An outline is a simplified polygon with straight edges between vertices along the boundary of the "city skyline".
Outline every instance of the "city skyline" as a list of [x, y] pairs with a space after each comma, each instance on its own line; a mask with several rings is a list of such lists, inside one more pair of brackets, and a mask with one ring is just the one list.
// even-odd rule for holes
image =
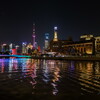
[[86, 34], [91, 34], [96, 35], [100, 34], [100, 27], [99, 29], [100, 23], [100, 19], [99, 10], [100, 12], [99, 4], [94, 2], [81, 3], [79, 2], [66, 2], [47, 0], [49, 1], [39, 2], [35, 1], [29, 2], [20, 2], [5, 1], [7, 2], [2, 1], [0, 5], [0, 38], [0, 42], [12, 42], [20, 44], [23, 42], [31, 42], [32, 44], [32, 36], [33, 26], [33, 22], [35, 22], [36, 26], [36, 40], [41, 47], [45, 46], [44, 45], [44, 39], [45, 33], [49, 33], [50, 35], [50, 41], [53, 37], [53, 27], [56, 26], [58, 27], [58, 38], [63, 39], [67, 39], [68, 36], [72, 36], [74, 40], [78, 40], [81, 35]]

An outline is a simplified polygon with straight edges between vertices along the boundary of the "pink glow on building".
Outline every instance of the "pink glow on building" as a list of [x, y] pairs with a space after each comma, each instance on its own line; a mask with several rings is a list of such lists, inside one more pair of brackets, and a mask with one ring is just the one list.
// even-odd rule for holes
[[16, 55], [17, 53], [16, 49], [12, 49], [12, 55]]

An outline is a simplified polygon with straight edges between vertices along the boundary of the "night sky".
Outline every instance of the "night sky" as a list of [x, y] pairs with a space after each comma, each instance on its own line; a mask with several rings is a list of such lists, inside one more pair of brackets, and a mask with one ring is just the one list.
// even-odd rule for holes
[[56, 26], [58, 27], [58, 35], [59, 39], [67, 39], [70, 35], [75, 40], [79, 40], [80, 35], [85, 34], [87, 34], [100, 35], [100, 4], [97, 2], [73, 2], [69, 2], [61, 0], [38, 0], [34, 0], [30, 2], [29, 1], [25, 2], [19, 2], [12, 0], [14, 1], [4, 1], [0, 2], [0, 43], [11, 43], [20, 44], [23, 42], [32, 42], [32, 32], [33, 24], [35, 21], [36, 27], [36, 40], [41, 47], [44, 46], [44, 35], [45, 33], [49, 33], [50, 35], [50, 41], [53, 37], [53, 27]]

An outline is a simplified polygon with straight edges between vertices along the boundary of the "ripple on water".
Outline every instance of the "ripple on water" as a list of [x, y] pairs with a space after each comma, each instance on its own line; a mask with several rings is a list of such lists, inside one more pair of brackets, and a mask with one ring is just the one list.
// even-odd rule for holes
[[[13, 58], [15, 59], [0, 59], [0, 96], [2, 93], [2, 97], [5, 93], [5, 95], [13, 95], [17, 98], [25, 97], [25, 94], [31, 97], [34, 96], [40, 96], [45, 95], [59, 97], [66, 96], [70, 98], [73, 97], [79, 97], [83, 95], [94, 95], [99, 96], [100, 94], [100, 62], [94, 61], [95, 62], [83, 61], [78, 61], [52, 60], [45, 60], [23, 59], [19, 59]], [[16, 96], [20, 95], [19, 96], [19, 97]]]

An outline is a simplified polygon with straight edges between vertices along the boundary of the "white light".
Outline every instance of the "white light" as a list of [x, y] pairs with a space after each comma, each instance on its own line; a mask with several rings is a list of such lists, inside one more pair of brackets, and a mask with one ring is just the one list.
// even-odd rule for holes
[[57, 30], [57, 27], [54, 27], [54, 30]]
[[4, 46], [8, 44], [3, 44], [3, 46]]

